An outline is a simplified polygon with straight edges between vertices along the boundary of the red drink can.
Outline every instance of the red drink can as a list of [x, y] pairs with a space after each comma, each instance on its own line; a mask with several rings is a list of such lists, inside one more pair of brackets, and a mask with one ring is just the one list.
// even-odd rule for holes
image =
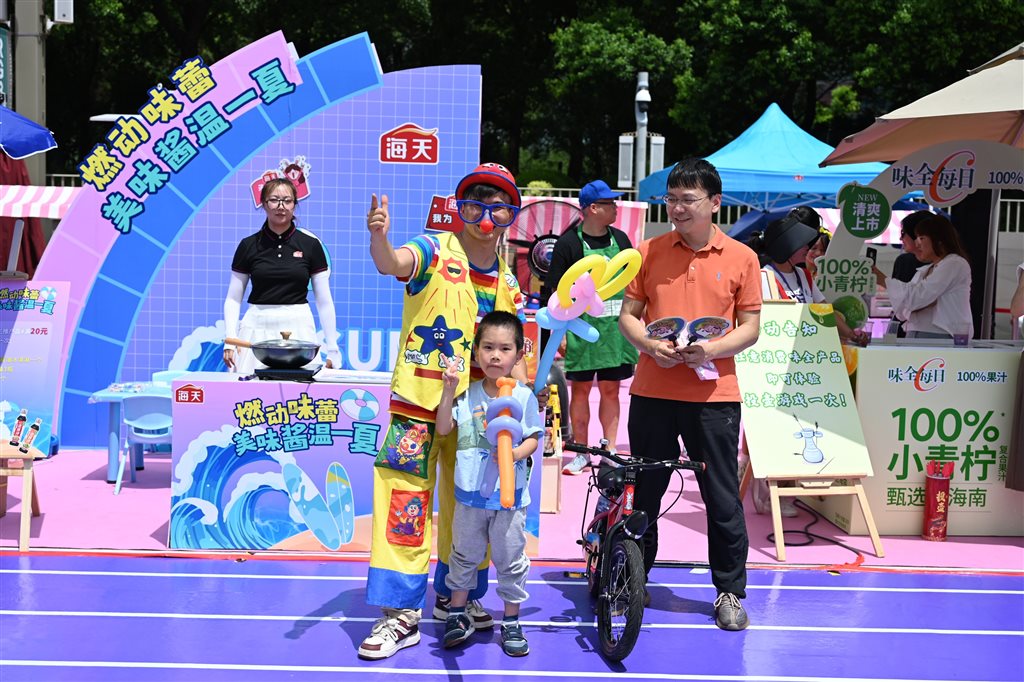
[[939, 476], [927, 475], [925, 482], [925, 507], [922, 537], [927, 540], [934, 541], [946, 541], [949, 502], [950, 478]]

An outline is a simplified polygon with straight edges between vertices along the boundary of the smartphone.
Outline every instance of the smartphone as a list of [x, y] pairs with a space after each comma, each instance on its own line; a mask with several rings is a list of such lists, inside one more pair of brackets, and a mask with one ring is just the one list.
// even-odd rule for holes
[[873, 247], [866, 247], [866, 257], [871, 260], [873, 264], [877, 265], [877, 249]]

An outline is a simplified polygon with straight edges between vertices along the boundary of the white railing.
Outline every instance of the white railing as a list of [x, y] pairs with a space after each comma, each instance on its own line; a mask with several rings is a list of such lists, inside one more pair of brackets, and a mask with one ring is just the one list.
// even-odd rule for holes
[[75, 174], [50, 174], [46, 176], [46, 186], [69, 187], [77, 187], [82, 185], [80, 175]]
[[[540, 196], [560, 198], [578, 198], [579, 188], [519, 188], [525, 196]], [[749, 209], [745, 207], [737, 206], [722, 206], [720, 213], [720, 225], [731, 225], [744, 213]], [[647, 223], [668, 225], [668, 218], [666, 208], [664, 204], [649, 204]], [[628, 201], [635, 200], [636, 190], [613, 189], [623, 193], [622, 199]]]
[[1001, 215], [1000, 228], [1000, 232], [1020, 233], [1024, 233], [1024, 199], [1011, 199], [1003, 198], [1000, 202], [1000, 211]]
[[[1000, 232], [1017, 233], [1024, 233], [1024, 199], [1010, 198], [1003, 198], [1000, 203], [1001, 213]], [[520, 188], [524, 195], [543, 196], [565, 198], [577, 198], [579, 188]], [[81, 186], [81, 177], [76, 174], [51, 174], [46, 177], [47, 186], [72, 187]], [[749, 208], [742, 206], [721, 206], [719, 221], [722, 226], [733, 225]], [[650, 204], [647, 223], [668, 225], [666, 208], [663, 204]], [[624, 200], [634, 200], [635, 190], [615, 190], [622, 191]]]

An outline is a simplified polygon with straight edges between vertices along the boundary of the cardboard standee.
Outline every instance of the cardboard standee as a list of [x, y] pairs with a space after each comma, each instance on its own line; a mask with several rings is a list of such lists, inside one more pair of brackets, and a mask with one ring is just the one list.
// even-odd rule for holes
[[[737, 375], [742, 395], [745, 444], [750, 461], [740, 486], [744, 494], [753, 476], [767, 480], [778, 561], [786, 561], [786, 556], [779, 497], [853, 495], [858, 498], [877, 557], [885, 556], [860, 479], [873, 474], [838, 335], [832, 306], [766, 300], [762, 308], [758, 343], [736, 356]], [[803, 446], [790, 449], [781, 444], [799, 440]]]

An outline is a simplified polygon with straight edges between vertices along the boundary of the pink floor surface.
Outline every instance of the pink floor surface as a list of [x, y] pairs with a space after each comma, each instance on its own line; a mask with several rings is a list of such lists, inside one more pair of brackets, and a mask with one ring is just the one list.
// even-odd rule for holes
[[[147, 455], [145, 471], [139, 471], [137, 483], [125, 482], [119, 496], [113, 495], [113, 486], [105, 482], [106, 451], [64, 449], [54, 458], [35, 463], [42, 515], [32, 520], [30, 545], [35, 549], [167, 551], [171, 469], [168, 455]], [[843, 542], [863, 552], [863, 567], [931, 567], [949, 569], [1024, 571], [1024, 542], [1021, 538], [955, 537], [943, 543], [927, 542], [915, 536], [882, 536], [886, 557], [875, 558], [868, 537], [850, 537], [823, 519], [811, 531]], [[661, 521], [661, 560], [701, 563], [707, 560], [703, 507], [694, 481], [688, 478], [682, 498]], [[561, 512], [541, 514], [540, 559], [579, 560], [578, 534], [586, 490], [586, 476], [560, 476], [562, 487]], [[777, 563], [773, 544], [766, 539], [771, 530], [771, 517], [755, 514], [748, 500], [749, 563], [773, 566], [805, 565], [854, 567], [857, 557], [850, 550], [819, 540], [806, 547], [787, 547], [787, 564]], [[8, 513], [0, 519], [0, 548], [17, 548], [21, 480], [12, 479], [8, 494]], [[784, 519], [786, 529], [803, 528], [812, 517], [804, 510], [798, 518]], [[666, 497], [666, 505], [678, 489], [674, 486]]]

